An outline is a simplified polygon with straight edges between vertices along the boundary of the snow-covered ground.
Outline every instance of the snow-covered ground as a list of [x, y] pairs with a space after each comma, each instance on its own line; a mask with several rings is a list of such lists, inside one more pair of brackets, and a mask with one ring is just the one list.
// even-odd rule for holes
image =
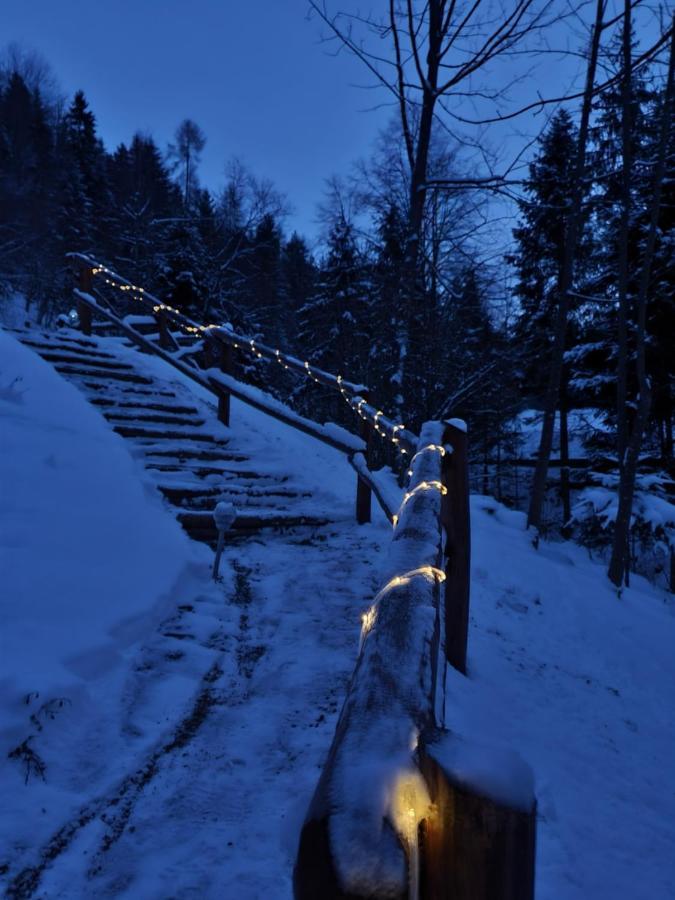
[[[315, 492], [315, 506], [335, 520], [326, 527], [239, 539], [227, 546], [219, 585], [209, 580], [210, 552], [186, 539], [127, 446], [71, 386], [12, 338], [0, 332], [0, 641], [0, 884], [9, 896], [55, 898], [228, 898], [286, 900], [291, 897], [291, 874], [300, 824], [320, 772], [358, 647], [361, 612], [369, 606], [385, 566], [389, 527], [380, 515], [370, 527], [353, 525], [354, 473], [337, 453], [234, 402], [231, 427], [239, 440]], [[620, 599], [608, 586], [603, 570], [571, 543], [532, 546], [519, 514], [510, 513], [487, 497], [473, 499], [473, 571], [468, 690], [476, 703], [452, 704], [459, 676], [448, 679], [447, 723], [458, 733], [479, 739], [488, 731], [521, 754], [534, 768], [539, 805], [537, 896], [549, 900], [667, 900], [675, 895], [675, 616], [664, 596], [638, 577]], [[148, 358], [143, 365], [170, 378], [163, 363]]]

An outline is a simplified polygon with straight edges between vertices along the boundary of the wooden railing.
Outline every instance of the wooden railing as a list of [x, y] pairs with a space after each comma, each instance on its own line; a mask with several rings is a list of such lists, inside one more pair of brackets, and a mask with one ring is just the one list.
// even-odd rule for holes
[[452, 717], [458, 705], [470, 703], [465, 683], [469, 604], [469, 530], [467, 435], [462, 421], [425, 423], [410, 467], [411, 479], [396, 518], [386, 580], [363, 618], [359, 654], [333, 740], [301, 834], [294, 876], [296, 900], [414, 898], [453, 900], [529, 900], [534, 896], [535, 806], [530, 769], [518, 757], [491, 744], [475, 743], [453, 731]]
[[[394, 526], [386, 579], [363, 618], [358, 658], [327, 759], [302, 829], [294, 874], [296, 900], [382, 900], [395, 897], [428, 900], [530, 900], [534, 895], [536, 807], [530, 770], [515, 754], [501, 751], [495, 743], [476, 743], [455, 732], [451, 720], [459, 705], [470, 702], [465, 682], [469, 615], [470, 538], [467, 433], [463, 421], [426, 422], [418, 437], [370, 403], [366, 388], [226, 328], [196, 323], [89, 257], [73, 253], [69, 257], [79, 272], [78, 305], [80, 328], [91, 334], [93, 315], [100, 316], [140, 346], [156, 354], [217, 396], [220, 419], [229, 425], [231, 395], [345, 453], [357, 473], [357, 520], [368, 521], [373, 493]], [[235, 379], [235, 352], [268, 359], [339, 392], [361, 418], [361, 435], [305, 419], [268, 395]], [[401, 502], [369, 468], [369, 446], [376, 433], [395, 444], [408, 460], [408, 484]], [[122, 317], [94, 297], [94, 278], [136, 298], [157, 326], [156, 341], [138, 331], [135, 317]], [[193, 348], [181, 348], [169, 325], [196, 339]], [[194, 356], [210, 350], [218, 366], [195, 362]]]
[[[371, 497], [373, 493], [391, 522], [394, 512], [391, 502], [387, 500], [386, 484], [369, 467], [373, 439], [377, 435], [395, 445], [403, 456], [411, 456], [417, 444], [417, 436], [400, 423], [396, 423], [369, 402], [367, 386], [354, 383], [257, 340], [236, 333], [227, 327], [198, 323], [99, 262], [84, 254], [72, 253], [67, 256], [79, 275], [79, 288], [75, 290], [80, 328], [85, 333], [91, 333], [93, 317], [97, 316], [115, 327], [138, 345], [153, 352], [217, 396], [219, 420], [230, 425], [230, 395], [235, 397], [269, 415], [343, 452], [357, 472], [356, 519], [361, 524], [371, 520]], [[236, 379], [236, 354], [266, 359], [334, 391], [341, 396], [361, 419], [358, 436], [336, 425], [323, 425], [298, 414], [271, 396]], [[118, 291], [156, 326], [156, 339], [151, 339], [139, 329], [138, 315], [120, 317], [102, 298], [102, 287]], [[193, 340], [192, 352], [180, 346], [170, 326], [174, 326], [180, 334]]]

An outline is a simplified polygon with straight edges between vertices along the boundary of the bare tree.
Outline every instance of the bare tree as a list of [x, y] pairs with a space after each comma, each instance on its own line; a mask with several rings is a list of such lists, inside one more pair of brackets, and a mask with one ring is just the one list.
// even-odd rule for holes
[[[559, 17], [552, 0], [430, 0], [422, 4], [411, 0], [389, 0], [387, 19], [380, 21], [342, 12], [330, 13], [325, 3], [310, 0], [310, 6], [330, 29], [334, 37], [363, 63], [379, 85], [385, 89], [397, 107], [408, 170], [408, 183], [405, 296], [402, 304], [408, 308], [407, 322], [399, 340], [402, 361], [413, 372], [424, 349], [423, 339], [409, 340], [415, 323], [423, 321], [424, 287], [423, 283], [424, 262], [422, 253], [425, 213], [429, 190], [432, 135], [437, 128], [446, 128], [447, 99], [478, 96], [481, 92], [475, 85], [476, 77], [498, 58], [510, 53], [529, 37], [545, 29]], [[490, 176], [466, 179], [467, 184], [487, 186], [500, 179]], [[368, 45], [368, 38], [386, 39], [388, 49], [385, 53]]]
[[172, 166], [173, 171], [177, 174], [182, 184], [183, 202], [185, 210], [189, 210], [192, 195], [197, 186], [196, 175], [196, 170], [200, 160], [200, 155], [206, 143], [206, 137], [198, 125], [192, 119], [184, 119], [178, 127], [175, 134], [175, 142], [169, 145], [167, 157]]
[[0, 54], [0, 88], [4, 86], [12, 74], [19, 74], [30, 91], [39, 92], [43, 100], [48, 106], [56, 108], [61, 102], [58, 85], [50, 65], [44, 57], [37, 51], [26, 48], [16, 42], [10, 42]]

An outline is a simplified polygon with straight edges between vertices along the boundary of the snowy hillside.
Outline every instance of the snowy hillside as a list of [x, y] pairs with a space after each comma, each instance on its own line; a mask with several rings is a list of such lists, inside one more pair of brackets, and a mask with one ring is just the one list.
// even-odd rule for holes
[[[298, 832], [325, 757], [358, 648], [360, 618], [379, 586], [390, 528], [382, 516], [361, 528], [353, 523], [354, 473], [338, 453], [233, 402], [232, 439], [312, 493], [311, 503], [332, 518], [328, 526], [235, 538], [226, 547], [218, 585], [210, 580], [211, 551], [187, 539], [138, 461], [81, 394], [12, 337], [0, 331], [0, 586], [2, 711], [0, 721], [0, 883], [9, 897], [289, 899]], [[675, 896], [675, 608], [638, 576], [620, 598], [609, 588], [604, 569], [573, 543], [532, 545], [521, 518], [485, 496], [472, 500], [472, 610], [469, 640], [469, 689], [476, 700], [460, 721], [452, 705], [455, 677], [448, 677], [447, 724], [460, 735], [478, 739], [488, 729], [532, 764], [539, 804], [537, 882], [538, 900], [663, 900]], [[157, 359], [142, 359], [143, 367], [170, 380], [177, 376]]]

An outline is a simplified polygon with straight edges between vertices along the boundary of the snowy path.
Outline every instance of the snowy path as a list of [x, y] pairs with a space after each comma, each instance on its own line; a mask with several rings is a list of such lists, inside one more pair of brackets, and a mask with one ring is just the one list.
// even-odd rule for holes
[[[356, 534], [347, 529], [306, 538], [298, 535], [254, 541], [228, 552], [225, 583], [185, 604], [174, 621], [163, 623], [160, 633], [142, 649], [125, 691], [120, 720], [124, 737], [116, 752], [132, 764], [122, 788], [112, 789], [90, 809], [94, 813], [44, 871], [38, 895], [53, 897], [291, 897], [290, 875], [299, 825], [313, 791], [331, 736], [357, 648], [359, 615], [365, 606], [359, 584], [375, 591], [378, 574], [372, 561], [383, 533], [378, 529], [364, 528]], [[198, 691], [184, 706], [185, 719], [165, 732], [149, 751], [138, 749], [149, 729], [176, 714], [173, 685], [186, 678]], [[70, 821], [79, 822], [80, 809]]]
[[[296, 488], [306, 508], [336, 521], [331, 524], [236, 538], [225, 551], [220, 585], [210, 582], [211, 551], [188, 540], [155, 490], [155, 478], [127, 442], [115, 435], [78, 392], [29, 351], [4, 338], [4, 361], [22, 378], [21, 391], [10, 392], [7, 410], [12, 424], [5, 471], [18, 487], [6, 511], [7, 539], [16, 548], [7, 558], [7, 597], [21, 598], [26, 624], [12, 630], [6, 669], [0, 670], [10, 704], [0, 728], [3, 744], [9, 751], [31, 735], [28, 746], [46, 766], [45, 779], [22, 758], [6, 761], [0, 768], [5, 809], [0, 819], [0, 883], [10, 897], [289, 897], [291, 871], [298, 831], [331, 739], [345, 686], [355, 661], [362, 613], [378, 587], [381, 549], [391, 531], [383, 517], [361, 529], [354, 523], [355, 474], [340, 454], [234, 403], [230, 446], [243, 449], [267, 477]], [[182, 397], [187, 389], [165, 365], [118, 346], [118, 355], [146, 369], [149, 377], [169, 380]], [[50, 537], [46, 556], [38, 533], [15, 528], [24, 507], [39, 511]], [[210, 416], [209, 397], [198, 393], [191, 398]], [[49, 585], [57, 574], [59, 604], [53, 605]], [[48, 651], [50, 666], [38, 660], [40, 640]], [[40, 566], [21, 566], [22, 558], [43, 560]]]

